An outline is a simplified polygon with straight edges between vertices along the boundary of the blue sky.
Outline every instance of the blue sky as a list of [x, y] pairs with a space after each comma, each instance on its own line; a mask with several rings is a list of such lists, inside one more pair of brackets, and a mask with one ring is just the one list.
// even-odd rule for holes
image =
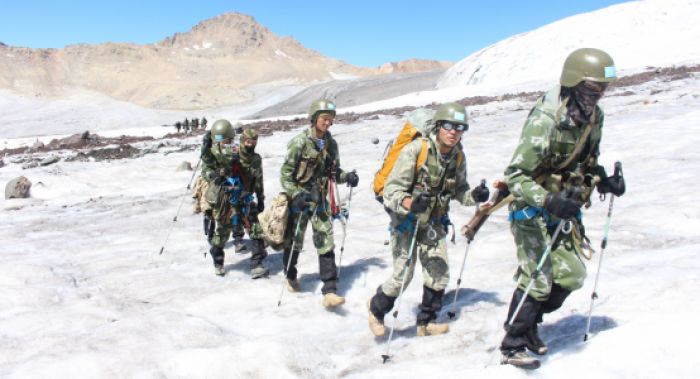
[[518, 33], [528, 31], [565, 17], [598, 9], [625, 1], [600, 0], [464, 1], [433, 0], [429, 1], [367, 1], [363, 0], [333, 1], [272, 0], [244, 1], [150, 1], [146, 0], [96, 1], [7, 1], [0, 8], [0, 41], [12, 46], [24, 46], [36, 48], [57, 48], [76, 43], [128, 42], [142, 44], [156, 42], [176, 32], [185, 32], [200, 21], [228, 11], [235, 11], [251, 15], [260, 23], [282, 36], [291, 35], [304, 45], [328, 56], [361, 66], [376, 66], [386, 62], [417, 58], [458, 61], [481, 48]]

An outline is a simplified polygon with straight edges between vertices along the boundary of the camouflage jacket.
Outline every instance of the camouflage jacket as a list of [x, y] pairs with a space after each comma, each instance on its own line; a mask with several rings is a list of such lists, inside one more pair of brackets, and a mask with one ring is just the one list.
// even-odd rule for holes
[[462, 150], [462, 145], [458, 144], [446, 158], [441, 157], [434, 133], [428, 139], [428, 152], [426, 161], [417, 172], [416, 163], [422, 147], [421, 137], [416, 139], [403, 148], [386, 182], [383, 197], [385, 207], [399, 216], [406, 216], [410, 211], [401, 205], [404, 199], [419, 191], [425, 191], [433, 195], [433, 203], [420, 218], [424, 221], [441, 217], [449, 212], [449, 203], [451, 199], [455, 199], [463, 205], [473, 205], [474, 202], [468, 191], [470, 187], [467, 180], [466, 158]]
[[[215, 172], [219, 175], [227, 177], [232, 176], [233, 172], [234, 155], [229, 148], [220, 148], [218, 144], [214, 144], [210, 149], [202, 151], [202, 177], [208, 180], [210, 173]], [[240, 151], [239, 159], [245, 177], [241, 179], [246, 185], [245, 191], [255, 193], [258, 200], [264, 199], [263, 171], [262, 166], [262, 159], [258, 153], [248, 154], [242, 151]]]
[[560, 99], [560, 87], [558, 86], [549, 91], [539, 99], [529, 114], [524, 125], [518, 145], [505, 172], [508, 188], [515, 197], [515, 201], [510, 205], [511, 209], [521, 209], [528, 205], [542, 207], [547, 193], [559, 191], [573, 185], [583, 189], [582, 200], [589, 203], [591, 192], [595, 184], [594, 179], [600, 169], [597, 163], [604, 119], [602, 110], [596, 106], [594, 119], [596, 124], [582, 150], [565, 168], [559, 168], [570, 157], [588, 125], [576, 126], [567, 114], [565, 102]]
[[346, 183], [346, 173], [340, 168], [339, 153], [337, 143], [329, 131], [324, 135], [325, 145], [323, 149], [319, 150], [311, 136], [312, 128], [308, 128], [287, 143], [287, 152], [284, 162], [281, 167], [280, 178], [282, 188], [289, 196], [294, 197], [301, 191], [310, 191], [314, 184], [318, 185], [323, 193], [327, 192], [329, 175], [334, 175], [334, 179], [338, 184]]

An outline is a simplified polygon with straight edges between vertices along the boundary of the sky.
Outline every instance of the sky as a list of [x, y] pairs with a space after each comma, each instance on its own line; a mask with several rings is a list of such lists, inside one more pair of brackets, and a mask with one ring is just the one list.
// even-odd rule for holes
[[127, 42], [141, 44], [157, 42], [177, 32], [186, 32], [200, 21], [231, 11], [248, 14], [278, 35], [286, 36], [291, 35], [307, 47], [318, 51], [327, 56], [343, 60], [354, 65], [374, 67], [387, 62], [415, 58], [458, 61], [478, 50], [513, 35], [531, 30], [566, 17], [624, 2], [611, 0], [565, 1], [558, 0], [520, 1], [462, 1], [434, 0], [429, 2], [412, 0], [398, 1], [271, 1], [147, 1], [125, 0], [114, 2], [76, 1], [36, 1], [28, 0], [3, 3], [0, 27], [0, 41], [11, 46], [23, 46], [35, 48], [58, 48], [77, 43]]

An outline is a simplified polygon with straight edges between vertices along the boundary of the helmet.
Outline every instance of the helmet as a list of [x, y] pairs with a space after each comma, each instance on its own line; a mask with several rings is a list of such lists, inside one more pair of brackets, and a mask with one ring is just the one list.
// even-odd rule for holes
[[465, 106], [461, 105], [462, 104], [451, 102], [453, 103], [446, 103], [439, 106], [434, 115], [432, 119], [432, 124], [435, 125], [439, 121], [448, 121], [454, 123], [468, 125], [467, 115]]
[[249, 128], [250, 129], [246, 129], [241, 133], [240, 137], [240, 141], [241, 145], [245, 140], [251, 139], [256, 140], [257, 142], [258, 136], [257, 132], [253, 129]]
[[560, 80], [560, 84], [565, 87], [573, 87], [582, 81], [587, 80], [598, 82], [611, 82], [617, 79], [616, 70], [613, 60], [610, 55], [601, 50], [593, 48], [582, 48], [574, 51], [568, 56], [564, 64]]
[[210, 133], [214, 142], [218, 142], [227, 139], [232, 139], [236, 136], [233, 128], [231, 124], [228, 120], [224, 119], [219, 119], [212, 125]]
[[335, 116], [336, 114], [336, 105], [332, 101], [325, 99], [319, 99], [312, 102], [308, 115], [313, 122], [319, 113], [329, 113]]

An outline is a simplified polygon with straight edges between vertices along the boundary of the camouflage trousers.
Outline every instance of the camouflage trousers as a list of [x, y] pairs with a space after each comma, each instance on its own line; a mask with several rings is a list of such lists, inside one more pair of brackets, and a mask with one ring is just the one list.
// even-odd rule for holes
[[[562, 230], [553, 246], [551, 251], [534, 282], [529, 295], [539, 301], [546, 301], [549, 297], [553, 282], [567, 290], [573, 291], [582, 287], [586, 274], [586, 267], [581, 258], [582, 254], [579, 247], [574, 240], [574, 233], [566, 233]], [[519, 263], [519, 268], [517, 276], [518, 288], [525, 290], [545, 250], [550, 242], [556, 227], [548, 228], [541, 216], [526, 220], [516, 220], [511, 222], [511, 229], [517, 248], [517, 255]]]
[[231, 235], [235, 238], [242, 238], [247, 229], [251, 240], [259, 239], [263, 239], [263, 233], [257, 218], [257, 214], [251, 211], [246, 220], [242, 217], [243, 213], [241, 208], [227, 205], [231, 209], [227, 211], [219, 212], [219, 217], [216, 221], [216, 228], [211, 243], [214, 246], [223, 248]]
[[[315, 215], [305, 212], [290, 214], [288, 218], [285, 236], [284, 245], [284, 249], [291, 249], [294, 240], [294, 250], [299, 251], [303, 248], [304, 237], [307, 226], [310, 220], [313, 234], [313, 242], [318, 254], [322, 255], [334, 250], [335, 246], [334, 241], [332, 218], [324, 211], [319, 208]], [[298, 232], [295, 235], [296, 227], [300, 221]]]
[[408, 286], [412, 279], [417, 259], [421, 262], [424, 286], [437, 291], [445, 290], [449, 282], [449, 270], [446, 243], [446, 231], [440, 226], [420, 225], [416, 237], [416, 244], [412, 259], [408, 262], [409, 251], [413, 234], [412, 229], [402, 232], [392, 229], [391, 240], [393, 263], [393, 271], [391, 275], [382, 285], [382, 290], [386, 295], [395, 297], [399, 295], [404, 274], [407, 270], [404, 288]]

